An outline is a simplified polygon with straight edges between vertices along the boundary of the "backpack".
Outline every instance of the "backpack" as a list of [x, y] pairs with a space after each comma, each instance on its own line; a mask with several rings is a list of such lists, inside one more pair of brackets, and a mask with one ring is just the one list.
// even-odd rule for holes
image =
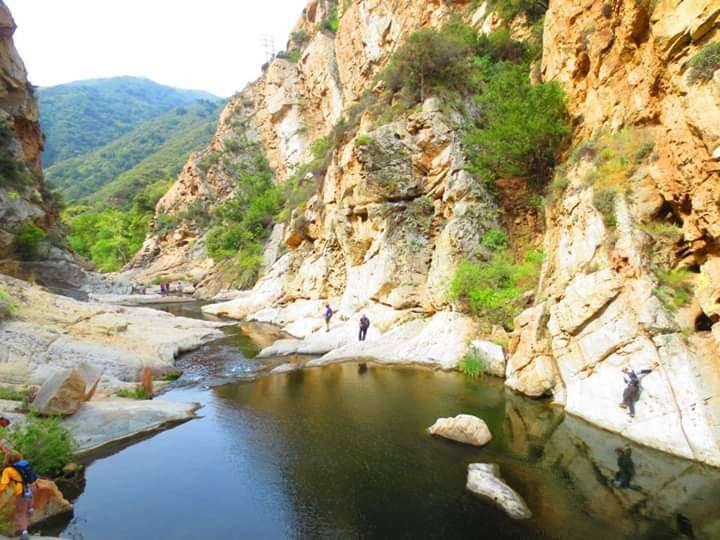
[[36, 481], [38, 480], [38, 476], [34, 471], [31, 465], [27, 460], [24, 459], [17, 462], [12, 465], [18, 472], [22, 478], [24, 488], [27, 488]]

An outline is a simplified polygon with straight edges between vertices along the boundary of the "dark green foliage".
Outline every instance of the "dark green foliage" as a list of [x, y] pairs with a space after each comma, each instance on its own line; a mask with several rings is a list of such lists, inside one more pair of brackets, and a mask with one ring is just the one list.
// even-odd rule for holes
[[243, 165], [236, 182], [234, 195], [217, 208], [213, 217], [213, 224], [206, 238], [206, 245], [209, 256], [216, 260], [231, 259], [239, 283], [251, 284], [256, 279], [262, 259], [262, 243], [267, 237], [275, 215], [282, 206], [281, 192], [272, 180], [272, 172], [262, 153], [257, 153]]
[[46, 475], [58, 472], [70, 461], [75, 444], [70, 433], [58, 417], [43, 418], [33, 415], [28, 415], [25, 422], [15, 422], [2, 434], [4, 438], [27, 459], [31, 462], [36, 473]]
[[289, 51], [282, 51], [277, 53], [276, 57], [280, 59], [285, 59], [294, 63], [298, 62], [301, 56], [301, 52], [296, 49]]
[[22, 402], [28, 399], [27, 393], [19, 391], [13, 388], [7, 387], [0, 387], [0, 399], [5, 400], [17, 401]]
[[459, 361], [458, 369], [468, 377], [474, 379], [483, 377], [487, 369], [487, 363], [486, 359], [476, 354], [468, 353]]
[[660, 299], [666, 309], [672, 312], [678, 311], [677, 309], [686, 305], [692, 300], [694, 292], [694, 274], [685, 269], [681, 269], [671, 270], [667, 268], [660, 268], [656, 270], [659, 286], [652, 291]]
[[522, 293], [536, 287], [542, 261], [542, 254], [538, 252], [529, 252], [525, 253], [523, 262], [515, 263], [507, 252], [499, 252], [488, 262], [463, 261], [458, 267], [450, 284], [448, 296], [450, 300], [459, 302], [471, 313], [491, 323], [502, 325], [508, 329], [512, 328], [512, 320], [522, 309]]
[[467, 92], [474, 82], [472, 57], [473, 59], [474, 34], [465, 32], [466, 26], [458, 23], [451, 23], [440, 30], [426, 29], [413, 33], [395, 53], [386, 69], [381, 73], [380, 78], [391, 93], [402, 92], [405, 98], [413, 103], [424, 100], [431, 91], [439, 88], [461, 92]]
[[301, 29], [302, 30], [296, 31], [291, 33], [290, 39], [296, 46], [301, 47], [306, 43], [309, 39], [307, 32]]
[[214, 131], [220, 111], [220, 103], [204, 101], [175, 109], [141, 124], [131, 132], [116, 139], [104, 146], [86, 154], [57, 163], [46, 170], [47, 181], [61, 191], [70, 202], [86, 198], [91, 202], [111, 203], [118, 205], [130, 202], [135, 194], [154, 182], [177, 176], [190, 153], [208, 144]]
[[612, 188], [604, 188], [594, 192], [593, 198], [593, 204], [602, 214], [604, 224], [609, 228], [615, 228], [617, 224], [615, 208], [615, 203], [617, 195], [617, 190]]
[[508, 240], [507, 233], [501, 229], [488, 229], [483, 236], [481, 240], [481, 244], [494, 250], [501, 250], [506, 248], [508, 244]]
[[517, 63], [528, 60], [529, 48], [525, 42], [514, 40], [509, 29], [502, 27], [488, 34], [481, 34], [477, 39], [476, 52], [479, 57], [489, 58], [492, 62], [509, 61]]
[[38, 255], [40, 246], [46, 235], [45, 231], [33, 223], [27, 222], [20, 232], [16, 235], [14, 244], [15, 252], [20, 259], [27, 260], [34, 260]]
[[116, 394], [117, 396], [131, 399], [142, 400], [149, 399], [153, 396], [148, 395], [142, 385], [138, 385], [133, 388], [125, 388], [117, 390]]
[[199, 100], [216, 100], [217, 98], [206, 92], [176, 89], [158, 84], [146, 79], [130, 77], [119, 77], [109, 79], [89, 80], [40, 89], [39, 98], [41, 126], [46, 137], [43, 165], [47, 167], [57, 162], [92, 151], [131, 131], [140, 124], [179, 106], [189, 104]]
[[655, 144], [654, 140], [645, 140], [635, 154], [635, 161], [637, 162], [642, 161], [646, 157], [651, 154], [654, 148]]
[[720, 41], [706, 44], [689, 62], [688, 80], [691, 84], [695, 84], [710, 81], [715, 71], [720, 69]]
[[338, 0], [326, 0], [327, 5], [328, 9], [328, 14], [323, 20], [320, 24], [320, 29], [328, 31], [332, 33], [336, 33], [339, 27], [338, 6]]
[[176, 215], [171, 214], [159, 213], [156, 217], [155, 225], [153, 230], [159, 237], [173, 231], [177, 226], [180, 222], [180, 217]]
[[488, 0], [489, 7], [497, 12], [503, 19], [510, 20], [521, 14], [525, 14], [530, 21], [534, 21], [542, 17], [548, 9], [548, 0]]
[[180, 371], [173, 371], [169, 372], [166, 372], [162, 374], [161, 373], [160, 380], [165, 381], [174, 381], [178, 379], [182, 376], [182, 372]]
[[471, 170], [489, 182], [501, 177], [531, 177], [541, 181], [547, 180], [555, 163], [555, 155], [570, 133], [562, 90], [556, 82], [532, 85], [529, 80], [527, 66], [503, 62], [494, 67], [494, 72], [478, 99], [483, 114], [478, 128], [471, 130], [465, 138]]
[[29, 173], [25, 164], [15, 159], [7, 153], [0, 151], [0, 187], [20, 187], [33, 184], [33, 177]]

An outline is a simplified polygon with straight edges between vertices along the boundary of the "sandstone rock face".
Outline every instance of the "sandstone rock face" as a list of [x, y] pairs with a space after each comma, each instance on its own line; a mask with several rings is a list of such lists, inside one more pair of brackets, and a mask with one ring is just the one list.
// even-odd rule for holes
[[75, 368], [84, 362], [95, 368], [104, 369], [103, 382], [111, 385], [123, 381], [136, 381], [139, 369], [144, 366], [156, 368], [172, 366], [175, 357], [179, 352], [195, 348], [207, 341], [223, 336], [218, 324], [176, 317], [161, 311], [145, 308], [129, 308], [81, 302], [48, 293], [19, 280], [0, 275], [0, 286], [18, 304], [13, 319], [0, 325], [0, 380], [11, 383], [42, 383], [56, 372]]
[[495, 464], [473, 463], [468, 466], [467, 489], [491, 501], [501, 507], [512, 519], [531, 519], [532, 514], [522, 497], [518, 494], [501, 479], [499, 466]]
[[[34, 511], [29, 520], [29, 525], [32, 527], [45, 521], [51, 518], [72, 512], [73, 506], [64, 497], [54, 482], [47, 479], [38, 479], [34, 485], [33, 503]], [[16, 533], [20, 532], [12, 518], [16, 507], [16, 497], [8, 488], [0, 494], [0, 512], [5, 516], [9, 514], [11, 516], [8, 521], [11, 528], [11, 532]]]
[[428, 428], [428, 433], [439, 436], [462, 443], [478, 446], [483, 446], [492, 440], [492, 436], [485, 422], [481, 419], [472, 415], [460, 414], [455, 417], [449, 418], [439, 418], [433, 425]]
[[0, 70], [3, 75], [0, 81], [0, 127], [4, 134], [0, 143], [0, 152], [4, 158], [16, 163], [20, 173], [33, 178], [30, 183], [5, 178], [0, 187], [0, 259], [14, 255], [13, 243], [16, 234], [28, 223], [34, 223], [45, 229], [50, 229], [55, 223], [57, 216], [51, 206], [49, 194], [45, 188], [40, 163], [40, 156], [43, 146], [42, 134], [39, 126], [37, 101], [32, 87], [28, 81], [26, 69], [13, 43], [15, 23], [6, 5], [0, 1]]
[[85, 380], [77, 370], [65, 370], [57, 372], [47, 379], [40, 388], [32, 404], [33, 411], [42, 415], [58, 415], [69, 416], [76, 412], [86, 397], [86, 389]]

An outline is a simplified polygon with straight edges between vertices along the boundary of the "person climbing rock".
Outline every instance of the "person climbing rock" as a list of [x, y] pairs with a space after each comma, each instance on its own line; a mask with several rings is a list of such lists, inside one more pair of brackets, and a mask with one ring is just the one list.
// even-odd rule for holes
[[333, 311], [329, 303], [326, 303], [325, 308], [324, 314], [324, 318], [326, 323], [326, 332], [330, 332], [330, 321], [333, 315]]
[[37, 479], [37, 477], [28, 461], [23, 459], [22, 455], [18, 452], [14, 450], [7, 450], [5, 454], [3, 462], [3, 470], [0, 479], [0, 491], [4, 491], [7, 487], [11, 487], [16, 499], [15, 521], [21, 533], [20, 539], [25, 540], [29, 538], [28, 531], [29, 516], [33, 513], [33, 498], [34, 484]]
[[646, 375], [652, 372], [656, 365], [651, 368], [646, 369], [636, 372], [631, 368], [626, 367], [621, 371], [625, 374], [624, 379], [626, 386], [622, 394], [623, 399], [620, 405], [620, 407], [629, 409], [629, 417], [635, 417], [635, 405], [640, 396], [640, 379]]
[[365, 341], [370, 324], [369, 318], [363, 313], [359, 321], [359, 341]]
[[615, 476], [614, 482], [616, 487], [623, 488], [627, 488], [630, 486], [630, 482], [635, 474], [635, 467], [632, 458], [630, 448], [616, 448], [618, 471]]

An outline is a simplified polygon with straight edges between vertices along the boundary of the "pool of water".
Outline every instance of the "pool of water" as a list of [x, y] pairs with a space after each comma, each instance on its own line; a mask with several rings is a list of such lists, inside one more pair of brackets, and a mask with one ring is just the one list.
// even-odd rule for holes
[[[470, 381], [459, 374], [349, 363], [279, 375], [256, 377], [264, 366], [248, 357], [254, 355], [250, 337], [232, 329], [227, 338], [180, 359], [186, 373], [162, 399], [202, 402], [201, 417], [92, 462], [87, 469], [85, 490], [76, 500], [73, 520], [45, 531], [76, 539], [372, 538], [623, 539], [720, 538], [720, 475], [718, 471], [634, 445], [573, 418], [545, 403], [516, 396], [493, 379]], [[464, 488], [468, 463], [498, 462], [505, 480], [525, 498], [534, 515], [530, 520], [517, 522]], [[482, 449], [431, 437], [424, 431], [437, 417], [471, 413], [486, 419], [494, 439]], [[626, 488], [619, 473], [617, 449], [630, 450], [631, 471]], [[208, 389], [208, 380], [219, 384]]]

